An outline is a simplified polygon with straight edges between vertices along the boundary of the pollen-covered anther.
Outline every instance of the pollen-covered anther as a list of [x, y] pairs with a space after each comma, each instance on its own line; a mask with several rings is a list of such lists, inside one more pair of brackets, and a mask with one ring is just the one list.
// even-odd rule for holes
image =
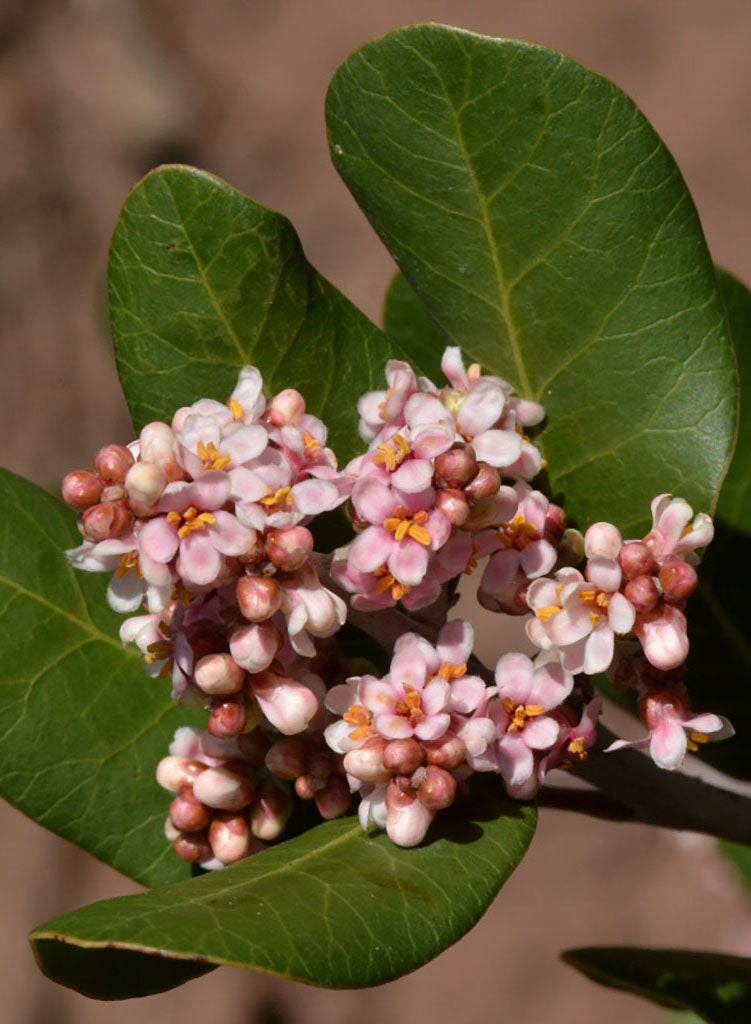
[[597, 625], [602, 619], [602, 612], [609, 606], [609, 600], [605, 593], [594, 588], [579, 591], [579, 598], [592, 606], [589, 611], [589, 615], [592, 625]]
[[384, 519], [383, 526], [386, 530], [394, 532], [396, 541], [401, 541], [408, 536], [425, 546], [429, 546], [432, 540], [430, 532], [422, 525], [428, 520], [428, 513], [424, 510], [418, 511], [411, 519], [408, 515], [406, 508], [400, 505], [395, 509], [394, 516]]
[[514, 547], [518, 550], [523, 550], [531, 543], [539, 538], [539, 530], [533, 523], [528, 523], [522, 513], [518, 513], [511, 522], [500, 522], [497, 536], [500, 543], [506, 548]]
[[478, 543], [473, 532], [471, 539], [472, 552], [463, 571], [464, 574], [469, 576], [478, 566], [478, 561], [477, 556], [479, 549]]
[[356, 727], [349, 735], [352, 740], [366, 739], [376, 735], [376, 730], [372, 723], [372, 714], [368, 709], [361, 705], [356, 704], [351, 706], [343, 715], [344, 721]]
[[410, 585], [400, 583], [395, 578], [388, 570], [385, 564], [375, 570], [375, 575], [380, 577], [378, 582], [375, 587], [375, 594], [379, 595], [384, 593], [390, 589], [393, 600], [398, 601], [408, 593], [411, 589]]
[[291, 486], [278, 488], [273, 494], [270, 494], [260, 499], [261, 503], [269, 509], [274, 506], [277, 506], [284, 502], [288, 505], [292, 505], [294, 500], [291, 494]]
[[553, 616], [562, 610], [561, 606], [553, 605], [548, 605], [535, 610], [535, 615], [541, 620], [545, 622], [549, 621]]
[[242, 421], [244, 418], [244, 411], [243, 407], [239, 401], [233, 398], [228, 405], [236, 421]]
[[404, 684], [405, 700], [396, 703], [394, 709], [397, 714], [407, 717], [413, 726], [425, 717], [425, 713], [422, 707], [422, 701], [420, 692], [408, 684]]
[[409, 445], [405, 438], [401, 435], [397, 433], [392, 439], [393, 443], [389, 444], [384, 443], [377, 446], [377, 452], [373, 460], [376, 465], [383, 464], [389, 472], [393, 472], [404, 460], [411, 452]]
[[123, 555], [116, 571], [116, 577], [121, 578], [131, 569], [135, 568], [139, 576], [144, 577], [140, 565], [140, 561], [136, 550]]
[[224, 470], [231, 463], [231, 457], [227, 455], [221, 456], [213, 441], [206, 445], [203, 441], [199, 441], [197, 447], [198, 454], [204, 465], [204, 470]]
[[216, 522], [216, 518], [211, 512], [205, 512], [199, 513], [195, 507], [191, 506], [182, 514], [174, 511], [170, 512], [167, 517], [167, 522], [175, 526], [179, 526], [178, 533], [179, 539], [184, 539], [191, 533], [202, 529], [209, 525], [214, 525]]
[[466, 675], [467, 669], [467, 665], [465, 664], [458, 665], [447, 662], [445, 662], [440, 667], [438, 675], [450, 683], [454, 679]]
[[307, 459], [313, 461], [319, 458], [323, 449], [321, 444], [311, 433], [306, 431], [303, 438], [304, 448]]
[[577, 760], [586, 760], [588, 757], [588, 753], [586, 745], [586, 740], [584, 736], [579, 736], [570, 741], [567, 748], [569, 754]]
[[544, 713], [546, 709], [544, 705], [537, 704], [521, 705], [515, 705], [511, 697], [505, 697], [502, 702], [502, 706], [511, 719], [507, 729], [508, 732], [513, 732], [521, 730], [526, 724], [527, 720], [530, 718], [536, 717]]
[[709, 742], [709, 737], [707, 734], [696, 731], [692, 731], [687, 740], [687, 749], [691, 752], [695, 752], [699, 750], [699, 745]]

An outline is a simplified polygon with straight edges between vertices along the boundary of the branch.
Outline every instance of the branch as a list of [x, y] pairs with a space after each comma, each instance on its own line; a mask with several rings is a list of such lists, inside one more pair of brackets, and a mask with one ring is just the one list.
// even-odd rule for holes
[[[613, 820], [633, 820], [661, 827], [706, 833], [720, 838], [751, 845], [751, 799], [684, 774], [660, 769], [642, 752], [626, 749], [604, 755], [601, 750], [616, 738], [607, 728], [599, 724], [599, 741], [591, 756], [571, 769], [576, 776], [587, 781], [612, 801]], [[349, 610], [348, 621], [375, 640], [387, 651], [392, 651], [396, 640], [406, 632], [417, 633], [435, 645], [440, 629], [435, 624], [414, 619], [395, 608], [374, 612]], [[348, 596], [329, 576], [331, 556], [316, 554], [314, 559], [321, 582], [346, 600]], [[493, 673], [473, 656], [468, 669], [491, 685], [494, 681]], [[584, 810], [585, 805], [580, 797], [578, 809]]]

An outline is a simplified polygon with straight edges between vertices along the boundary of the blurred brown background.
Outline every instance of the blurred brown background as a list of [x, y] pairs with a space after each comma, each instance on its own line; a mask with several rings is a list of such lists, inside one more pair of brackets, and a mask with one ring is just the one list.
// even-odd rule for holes
[[[751, 5], [748, 0], [384, 0], [378, 3], [328, 0], [0, 0], [0, 462], [48, 487], [69, 469], [86, 465], [102, 443], [131, 438], [109, 348], [104, 291], [108, 241], [125, 194], [148, 169], [163, 161], [184, 161], [204, 167], [294, 220], [310, 261], [376, 320], [393, 265], [329, 163], [322, 115], [326, 86], [337, 65], [359, 44], [400, 24], [437, 20], [492, 35], [526, 38], [556, 47], [617, 82], [638, 102], [672, 150], [693, 192], [716, 261], [751, 281], [751, 205], [747, 184], [751, 158]], [[133, 890], [128, 882], [2, 805], [4, 878], [0, 934], [0, 1023], [5, 1024], [146, 1024], [208, 1019], [226, 1024], [367, 1024], [377, 1021], [491, 1021], [525, 1024], [656, 1021], [666, 1018], [648, 1004], [597, 988], [555, 961], [559, 949], [587, 944], [677, 945], [751, 954], [751, 925], [730, 872], [705, 841], [544, 812], [533, 848], [492, 910], [469, 936], [420, 972], [375, 991], [330, 993], [259, 975], [223, 970], [144, 1003], [98, 1004], [56, 987], [38, 973], [26, 945], [26, 932], [45, 918], [90, 900]]]

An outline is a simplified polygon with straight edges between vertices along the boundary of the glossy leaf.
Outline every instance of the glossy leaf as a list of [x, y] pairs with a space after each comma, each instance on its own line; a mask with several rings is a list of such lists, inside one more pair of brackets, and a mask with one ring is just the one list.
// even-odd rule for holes
[[235, 385], [239, 368], [251, 362], [263, 372], [267, 393], [293, 387], [304, 393], [309, 411], [322, 417], [329, 427], [329, 442], [343, 463], [363, 448], [357, 434], [356, 398], [366, 390], [383, 386], [383, 369], [393, 350], [382, 332], [307, 263], [294, 228], [286, 218], [261, 206], [213, 176], [189, 167], [165, 166], [149, 174], [126, 199], [114, 236], [110, 256], [110, 304], [118, 371], [136, 428], [156, 419], [170, 421], [175, 410], [206, 395], [224, 401]]
[[742, 397], [738, 441], [732, 463], [722, 489], [716, 515], [715, 536], [702, 561], [699, 588], [688, 605], [691, 651], [688, 663], [687, 682], [696, 711], [708, 710], [726, 715], [736, 728], [736, 736], [729, 741], [702, 747], [702, 757], [726, 772], [745, 779], [751, 779], [751, 650], [747, 622], [747, 581], [751, 573], [751, 293], [740, 281], [723, 271], [717, 273], [737, 354]]
[[751, 1018], [751, 959], [709, 953], [678, 950], [657, 950], [613, 947], [576, 949], [562, 953], [563, 960], [600, 984], [643, 996], [663, 1006], [694, 1011], [704, 1020], [716, 1024], [738, 1024]]
[[675, 163], [643, 115], [615, 85], [556, 52], [532, 44], [486, 38], [435, 24], [397, 30], [355, 52], [336, 73], [327, 100], [328, 130], [335, 165], [442, 332], [472, 360], [509, 379], [522, 394], [544, 403], [549, 418], [542, 440], [553, 488], [582, 526], [603, 518], [615, 521], [628, 536], [647, 526], [651, 497], [666, 490], [682, 494], [699, 509], [711, 510], [731, 451], [735, 421], [735, 369], [712, 267], [695, 208]]
[[[52, 920], [34, 931], [31, 939], [42, 968], [56, 980], [100, 996], [111, 986], [113, 998], [153, 992], [140, 967], [158, 956], [254, 968], [327, 987], [359, 987], [382, 983], [414, 970], [460, 938], [478, 920], [526, 850], [535, 827], [535, 807], [506, 799], [497, 778], [475, 778], [470, 797], [461, 798], [452, 810], [439, 815], [426, 843], [409, 851], [394, 846], [383, 833], [365, 836], [354, 817], [329, 822], [223, 871], [148, 893], [104, 901]], [[113, 956], [110, 969], [101, 953], [88, 977], [86, 956], [111, 946], [140, 954], [127, 961]], [[60, 943], [80, 948], [63, 954]], [[161, 986], [166, 978], [155, 971]]]
[[140, 656], [124, 649], [117, 636], [122, 618], [111, 611], [105, 601], [106, 576], [73, 572], [63, 550], [80, 543], [72, 511], [40, 488], [6, 471], [0, 471], [0, 501], [4, 510], [0, 530], [0, 638], [4, 669], [0, 685], [0, 794], [39, 823], [70, 840], [137, 881], [151, 885], [187, 878], [191, 870], [177, 859], [164, 839], [163, 826], [170, 800], [155, 780], [155, 769], [179, 725], [196, 721], [195, 714], [172, 706], [169, 681], [151, 679], [142, 669]]

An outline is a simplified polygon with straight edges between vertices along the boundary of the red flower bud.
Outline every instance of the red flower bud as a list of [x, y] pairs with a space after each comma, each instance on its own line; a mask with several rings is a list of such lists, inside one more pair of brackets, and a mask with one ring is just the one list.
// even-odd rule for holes
[[420, 801], [424, 806], [432, 810], [438, 810], [448, 807], [453, 801], [456, 794], [456, 780], [445, 770], [435, 765], [427, 765], [426, 776], [417, 789], [417, 794]]
[[214, 855], [225, 865], [232, 864], [246, 857], [250, 851], [251, 843], [251, 834], [247, 819], [244, 814], [228, 811], [216, 813], [209, 829], [209, 840]]
[[281, 608], [283, 592], [278, 582], [274, 577], [245, 575], [237, 583], [237, 600], [241, 612], [246, 619], [255, 622], [265, 621], [273, 616]]
[[292, 811], [292, 801], [288, 790], [271, 779], [266, 779], [259, 785], [257, 798], [251, 806], [249, 812], [250, 827], [254, 835], [261, 840], [270, 841], [277, 838], [283, 831]]
[[275, 426], [280, 427], [294, 423], [305, 411], [305, 401], [302, 395], [294, 389], [286, 389], [269, 400], [263, 417]]
[[215, 698], [212, 702], [207, 728], [210, 735], [221, 738], [228, 739], [238, 736], [245, 730], [247, 723], [247, 714], [244, 695], [233, 695], [221, 698]]
[[625, 543], [619, 554], [618, 559], [625, 578], [629, 579], [643, 575], [652, 575], [657, 572], [657, 563], [652, 552], [647, 545], [640, 541], [630, 541]]
[[118, 538], [129, 530], [133, 521], [129, 509], [124, 501], [100, 503], [88, 509], [83, 514], [81, 525], [81, 530], [85, 538], [96, 543], [104, 540]]
[[646, 613], [655, 608], [661, 598], [661, 592], [653, 576], [649, 575], [639, 575], [628, 581], [624, 589], [624, 594], [638, 613]]
[[103, 483], [99, 476], [93, 472], [85, 470], [77, 470], [66, 475], [62, 484], [62, 497], [65, 502], [76, 509], [83, 510], [89, 508], [99, 502], [102, 493]]
[[460, 738], [451, 732], [446, 732], [440, 739], [429, 741], [423, 741], [422, 745], [425, 752], [427, 763], [439, 766], [450, 771], [462, 764], [466, 756], [466, 746]]
[[123, 483], [130, 468], [134, 465], [135, 460], [130, 450], [126, 446], [111, 444], [101, 448], [94, 460], [94, 468], [105, 483]]
[[160, 786], [174, 793], [179, 793], [191, 787], [198, 775], [205, 771], [207, 766], [201, 762], [177, 755], [170, 755], [160, 760], [156, 773], [157, 782]]
[[326, 820], [331, 820], [344, 814], [350, 806], [352, 797], [346, 782], [339, 776], [332, 776], [322, 790], [316, 793], [315, 800], [320, 814]]
[[398, 775], [410, 775], [423, 763], [425, 756], [422, 748], [419, 742], [410, 738], [392, 740], [386, 744], [383, 754], [383, 763], [388, 770]]
[[174, 826], [182, 832], [192, 833], [205, 830], [209, 826], [211, 819], [211, 811], [193, 795], [192, 790], [187, 789], [173, 800], [170, 806], [170, 818]]
[[200, 833], [182, 834], [174, 841], [173, 848], [179, 857], [189, 863], [195, 863], [209, 860], [212, 855], [212, 850], [205, 832]]
[[393, 773], [385, 766], [383, 756], [387, 741], [381, 737], [373, 737], [365, 742], [362, 746], [345, 754], [343, 764], [345, 771], [366, 783], [372, 784], [389, 781]]
[[302, 526], [294, 526], [288, 528], [272, 530], [266, 537], [265, 547], [268, 558], [281, 570], [290, 572], [302, 567], [313, 550], [314, 544], [313, 536], [309, 530]]
[[698, 584], [698, 577], [694, 567], [679, 558], [667, 560], [660, 570], [659, 578], [663, 588], [665, 600], [671, 603], [679, 602], [687, 598], [695, 591]]
[[436, 487], [441, 488], [459, 489], [466, 486], [477, 476], [479, 465], [474, 452], [471, 446], [459, 442], [454, 444], [452, 448], [437, 457], [435, 461], [435, 473]]
[[282, 779], [292, 781], [305, 774], [306, 749], [301, 740], [291, 737], [275, 741], [268, 750], [265, 759], [266, 766], [271, 773]]

